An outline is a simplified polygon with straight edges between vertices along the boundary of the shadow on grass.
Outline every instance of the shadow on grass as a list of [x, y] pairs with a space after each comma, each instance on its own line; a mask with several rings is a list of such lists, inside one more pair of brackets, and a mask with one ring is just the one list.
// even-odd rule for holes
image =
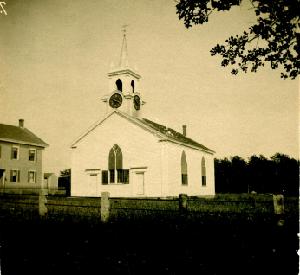
[[296, 252], [298, 248], [297, 225], [288, 222], [282, 227], [276, 226], [276, 221], [267, 217], [256, 218], [255, 222], [248, 217], [206, 217], [206, 219], [182, 217], [178, 216], [176, 219], [168, 220], [154, 218], [147, 220], [123, 221], [117, 221], [106, 224], [87, 222], [76, 222], [66, 219], [62, 222], [58, 222], [33, 219], [29, 221], [6, 219], [1, 219], [1, 274], [108, 274], [230, 274], [298, 274], [298, 257]]

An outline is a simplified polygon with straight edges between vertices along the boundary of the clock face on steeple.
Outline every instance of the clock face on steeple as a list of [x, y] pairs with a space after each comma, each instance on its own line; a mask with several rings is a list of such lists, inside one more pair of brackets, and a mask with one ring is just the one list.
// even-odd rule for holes
[[119, 108], [121, 106], [122, 102], [122, 95], [121, 97], [120, 93], [115, 93], [110, 97], [109, 101], [109, 105], [113, 108]]
[[140, 97], [137, 95], [135, 95], [134, 98], [134, 106], [135, 110], [140, 110]]

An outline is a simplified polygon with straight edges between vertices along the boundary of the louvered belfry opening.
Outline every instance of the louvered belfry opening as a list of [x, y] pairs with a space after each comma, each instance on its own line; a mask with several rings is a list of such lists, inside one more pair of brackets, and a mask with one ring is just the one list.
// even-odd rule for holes
[[116, 82], [116, 86], [118, 91], [122, 92], [122, 82], [119, 78]]
[[133, 92], [134, 93], [135, 92], [134, 88], [135, 90], [134, 84], [134, 80], [131, 80], [132, 93]]

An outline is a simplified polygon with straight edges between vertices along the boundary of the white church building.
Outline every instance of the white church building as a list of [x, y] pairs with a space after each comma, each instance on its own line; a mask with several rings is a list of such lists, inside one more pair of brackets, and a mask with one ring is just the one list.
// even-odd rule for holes
[[214, 166], [214, 151], [186, 136], [186, 126], [181, 133], [142, 117], [143, 102], [143, 92], [139, 88], [141, 77], [137, 72], [128, 66], [126, 34], [124, 33], [119, 65], [108, 73], [109, 89], [108, 94], [101, 99], [106, 106], [106, 115], [93, 125], [72, 144], [71, 191], [71, 196], [101, 197], [101, 192], [109, 192], [111, 197], [162, 197], [177, 196], [182, 193], [191, 196], [215, 195]]

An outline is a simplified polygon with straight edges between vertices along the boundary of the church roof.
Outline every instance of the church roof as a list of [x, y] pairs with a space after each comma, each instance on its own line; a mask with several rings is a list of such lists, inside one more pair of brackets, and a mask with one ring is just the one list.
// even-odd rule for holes
[[46, 144], [43, 140], [39, 138], [34, 134], [26, 128], [24, 128], [17, 126], [10, 125], [0, 124], [0, 140], [13, 143], [17, 143], [33, 145], [38, 146], [45, 147], [49, 144]]
[[170, 128], [160, 124], [158, 124], [148, 119], [144, 118], [136, 118], [129, 115], [123, 112], [115, 110], [110, 113], [103, 119], [97, 122], [93, 125], [70, 146], [75, 147], [78, 142], [86, 136], [98, 126], [101, 124], [113, 114], [115, 113], [133, 123], [139, 126], [144, 129], [149, 131], [156, 135], [162, 140], [168, 141], [194, 148], [195, 149], [204, 151], [210, 153], [216, 153], [212, 150], [197, 142]]
[[148, 119], [144, 118], [139, 120], [143, 123], [149, 126], [155, 130], [158, 131], [167, 137], [175, 140], [181, 143], [194, 146], [200, 149], [207, 151], [214, 152], [214, 151], [209, 149], [203, 145], [201, 144], [200, 144], [192, 139], [187, 137], [180, 133], [174, 130], [173, 129], [160, 124], [158, 124]]

